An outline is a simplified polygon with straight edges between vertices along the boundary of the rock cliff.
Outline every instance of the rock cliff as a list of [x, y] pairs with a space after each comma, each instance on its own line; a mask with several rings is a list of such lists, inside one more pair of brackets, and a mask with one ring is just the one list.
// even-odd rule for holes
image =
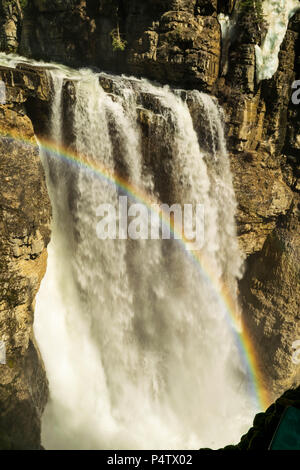
[[221, 50], [220, 29], [217, 17], [217, 1], [181, 0], [146, 1], [134, 0], [127, 2], [119, 0], [84, 1], [44, 2], [38, 0], [31, 3], [25, 13], [21, 39], [20, 50], [24, 55], [62, 62], [67, 62], [73, 66], [92, 65], [115, 72], [146, 76], [157, 81], [177, 84], [181, 87], [196, 87], [200, 84], [207, 89], [211, 89], [218, 76]]
[[[18, 52], [28, 57], [60, 62], [74, 66], [87, 65], [120, 73], [134, 74], [183, 88], [196, 88], [215, 95], [224, 109], [227, 139], [238, 202], [237, 220], [240, 244], [245, 256], [245, 272], [240, 284], [240, 295], [244, 320], [256, 346], [268, 388], [277, 396], [285, 389], [299, 382], [299, 367], [291, 362], [293, 341], [300, 339], [300, 272], [300, 224], [299, 219], [300, 193], [300, 107], [291, 102], [292, 82], [300, 76], [300, 12], [296, 13], [291, 20], [280, 50], [278, 70], [272, 78], [258, 83], [255, 73], [255, 44], [260, 44], [266, 31], [263, 20], [255, 21], [246, 9], [238, 16], [225, 59], [218, 13], [231, 14], [235, 1], [197, 0], [59, 0], [48, 2], [43, 0], [13, 1], [0, 3], [0, 49], [9, 52]], [[43, 127], [47, 121], [47, 102], [50, 98], [49, 85], [42, 69], [21, 66], [15, 70], [0, 67], [0, 76], [8, 90], [7, 104], [0, 106], [1, 131], [0, 156], [2, 189], [1, 194], [1, 234], [0, 238], [1, 302], [0, 331], [8, 342], [8, 365], [0, 370], [0, 448], [3, 429], [8, 429], [8, 445], [39, 448], [39, 418], [47, 399], [47, 381], [32, 332], [34, 299], [46, 266], [46, 248], [49, 238], [50, 207], [37, 149], [26, 145], [22, 139], [33, 142], [35, 133], [44, 132]], [[16, 144], [8, 136], [14, 133], [20, 140]], [[147, 116], [141, 112], [140, 118], [147, 125]], [[19, 436], [16, 426], [28, 437]]]
[[238, 220], [238, 227], [241, 246], [247, 255], [246, 270], [240, 286], [243, 317], [258, 351], [268, 388], [273, 391], [274, 397], [286, 387], [299, 382], [299, 367], [291, 362], [292, 343], [300, 337], [299, 309], [300, 305], [299, 268], [300, 227], [299, 220], [299, 107], [291, 102], [292, 83], [299, 75], [299, 45], [300, 15], [298, 12], [291, 20], [284, 40], [280, 49], [278, 70], [273, 77], [258, 84], [253, 73], [255, 66], [255, 57], [254, 53], [245, 61], [242, 55], [253, 46], [254, 37], [239, 32], [237, 41], [232, 44], [229, 55], [229, 74], [219, 79], [217, 95], [225, 108], [228, 132], [228, 144], [232, 157], [231, 161], [239, 207]]
[[6, 85], [6, 105], [0, 105], [0, 173], [1, 177], [0, 212], [0, 323], [1, 340], [6, 344], [6, 364], [0, 364], [0, 448], [11, 449], [35, 449], [40, 447], [40, 419], [48, 397], [48, 384], [42, 360], [35, 342], [33, 331], [34, 300], [46, 268], [47, 254], [46, 248], [50, 237], [50, 224], [51, 210], [43, 170], [31, 120], [26, 114], [25, 103], [34, 96], [44, 100], [45, 84], [40, 82], [41, 76], [34, 73], [0, 67], [0, 78]]

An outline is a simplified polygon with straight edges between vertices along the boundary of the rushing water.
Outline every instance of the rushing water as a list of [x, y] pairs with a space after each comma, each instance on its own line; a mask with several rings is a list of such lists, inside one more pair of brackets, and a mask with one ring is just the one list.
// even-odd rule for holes
[[230, 47], [237, 18], [237, 13], [236, 9], [232, 12], [231, 16], [220, 13], [218, 16], [218, 20], [221, 28], [222, 42], [222, 52], [221, 69], [222, 75], [226, 75], [228, 71], [228, 56]]
[[[35, 317], [35, 333], [45, 364], [50, 386], [50, 399], [43, 417], [42, 441], [45, 448], [93, 449], [217, 447], [237, 441], [250, 424], [256, 410], [249, 392], [248, 378], [238, 352], [233, 332], [228, 324], [228, 314], [219, 292], [200, 267], [176, 240], [99, 240], [96, 231], [98, 206], [107, 202], [115, 207], [124, 190], [90, 169], [41, 149], [53, 211], [52, 238], [48, 251], [48, 268], [37, 298]], [[87, 70], [75, 71], [55, 65], [48, 73], [53, 87], [50, 136], [57, 148], [66, 145], [87, 159], [94, 168], [99, 164], [112, 174], [120, 173], [149, 196], [163, 202], [183, 204], [203, 203], [205, 211], [205, 240], [202, 251], [216, 279], [224, 279], [234, 295], [242, 263], [236, 239], [234, 218], [236, 206], [223, 130], [222, 113], [214, 99], [196, 91], [184, 92], [154, 85], [144, 80], [100, 74]], [[109, 94], [101, 87], [109, 83]], [[136, 202], [129, 198], [129, 206]]]
[[290, 19], [300, 7], [300, 3], [299, 0], [263, 0], [263, 14], [268, 27], [267, 33], [261, 46], [256, 45], [256, 63], [257, 79], [259, 80], [270, 79], [274, 75], [278, 68], [279, 62], [278, 56], [280, 48], [286, 33], [288, 25]]

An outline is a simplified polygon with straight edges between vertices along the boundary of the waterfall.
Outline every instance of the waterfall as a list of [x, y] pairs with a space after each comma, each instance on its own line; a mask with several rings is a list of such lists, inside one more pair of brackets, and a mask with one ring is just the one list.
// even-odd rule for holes
[[256, 72], [258, 81], [272, 78], [278, 68], [279, 61], [278, 57], [281, 45], [285, 36], [288, 27], [288, 23], [290, 19], [296, 12], [300, 8], [300, 4], [299, 0], [264, 0], [262, 5], [264, 17], [268, 27], [267, 33], [261, 46], [256, 45], [255, 49], [256, 53]]
[[[160, 448], [198, 448], [202, 446], [216, 447], [236, 441], [250, 425], [255, 409], [249, 394], [247, 374], [240, 359], [232, 331], [226, 322], [227, 312], [216, 289], [176, 240], [99, 240], [96, 235], [97, 207], [105, 202], [117, 206], [119, 196], [125, 194], [122, 189], [82, 166], [78, 167], [43, 150], [43, 157], [54, 215], [47, 272], [38, 295], [36, 307], [35, 332], [47, 370], [51, 397], [43, 417], [43, 443], [46, 448], [93, 449]], [[112, 175], [117, 171], [153, 198], [169, 203], [203, 203], [205, 208], [205, 242], [202, 250], [217, 278], [223, 278], [231, 287], [233, 297], [242, 262], [235, 234], [234, 216], [236, 207], [222, 121], [222, 113], [214, 99], [196, 91], [186, 92], [153, 85], [144, 80], [99, 74], [86, 70], [63, 76], [59, 68], [51, 72], [53, 91], [51, 138], [59, 145], [65, 137], [67, 121], [72, 138], [71, 147], [95, 164], [100, 162]], [[73, 100], [70, 104], [66, 97], [68, 83], [73, 89]], [[135, 202], [129, 198], [129, 206]]]
[[237, 17], [237, 9], [235, 8], [231, 16], [220, 13], [218, 16], [218, 20], [221, 28], [222, 42], [222, 50], [221, 67], [222, 75], [225, 76], [228, 71], [228, 56], [234, 30], [236, 25]]
[[[92, 168], [103, 167], [111, 176], [119, 174], [132, 187], [137, 187], [150, 199], [169, 204], [203, 204], [205, 216], [204, 245], [200, 251], [215, 279], [224, 281], [235, 298], [237, 281], [241, 274], [242, 260], [238, 247], [234, 220], [236, 204], [224, 135], [222, 111], [214, 98], [197, 91], [174, 90], [130, 77], [118, 77], [86, 70], [72, 70], [64, 66], [36, 63], [47, 67], [53, 90], [50, 133], [56, 152], [46, 150], [41, 144], [41, 154], [53, 210], [52, 236], [48, 251], [47, 271], [36, 300], [34, 331], [45, 364], [50, 390], [50, 398], [42, 419], [42, 443], [46, 449], [195, 449], [202, 447], [217, 448], [237, 441], [249, 427], [257, 410], [251, 394], [248, 373], [239, 353], [234, 332], [228, 321], [228, 312], [216, 283], [177, 240], [112, 239], [100, 240], [97, 235], [98, 209], [102, 203], [117, 207], [119, 196], [127, 196], [129, 208], [137, 202], [124, 186], [115, 184]], [[27, 60], [16, 56], [2, 56], [0, 60], [10, 67]], [[74, 152], [85, 157], [88, 165], [77, 164], [66, 155]]]

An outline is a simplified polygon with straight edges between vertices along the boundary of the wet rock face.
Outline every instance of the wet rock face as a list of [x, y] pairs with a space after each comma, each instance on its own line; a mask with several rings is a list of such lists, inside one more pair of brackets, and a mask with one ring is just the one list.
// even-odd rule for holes
[[[43, 171], [31, 121], [25, 113], [24, 105], [30, 90], [29, 76], [3, 68], [0, 72], [1, 79], [7, 82], [7, 105], [0, 105], [0, 169], [1, 181], [0, 204], [0, 340], [6, 344], [6, 364], [0, 364], [0, 449], [40, 449], [40, 418], [48, 398], [48, 384], [42, 360], [35, 342], [33, 331], [33, 321], [35, 297], [46, 269], [47, 252], [46, 247], [50, 238], [50, 220], [51, 210]], [[20, 89], [11, 86], [9, 79], [13, 73], [23, 79]], [[23, 84], [27, 81], [29, 89]]]

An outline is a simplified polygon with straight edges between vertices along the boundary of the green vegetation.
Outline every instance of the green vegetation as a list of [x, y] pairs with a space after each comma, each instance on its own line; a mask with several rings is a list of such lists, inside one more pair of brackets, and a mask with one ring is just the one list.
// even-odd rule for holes
[[15, 365], [13, 360], [12, 359], [8, 359], [7, 362], [7, 364], [10, 369], [14, 368], [14, 364]]
[[110, 34], [112, 39], [112, 45], [113, 51], [124, 51], [126, 47], [127, 43], [127, 41], [123, 40], [121, 37], [119, 30], [119, 28], [115, 28], [117, 29], [112, 30]]
[[26, 8], [28, 4], [28, 0], [19, 0], [20, 5], [22, 9], [25, 9]]
[[114, 22], [117, 27], [111, 31], [110, 34], [112, 42], [112, 47], [114, 52], [119, 51], [124, 51], [127, 45], [127, 41], [123, 39], [120, 33], [120, 22], [122, 17], [121, 6], [121, 0], [100, 0], [100, 12], [109, 16], [110, 17], [114, 18]]

